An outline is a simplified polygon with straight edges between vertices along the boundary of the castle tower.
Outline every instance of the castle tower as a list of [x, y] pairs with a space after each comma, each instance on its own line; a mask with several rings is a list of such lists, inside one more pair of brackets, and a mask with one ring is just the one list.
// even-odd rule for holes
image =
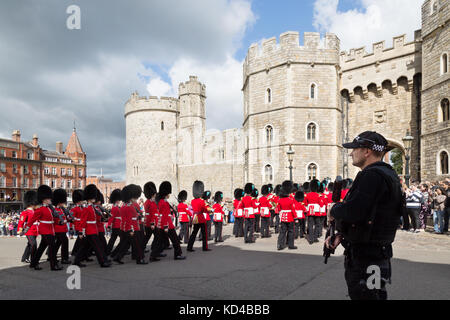
[[179, 100], [180, 108], [179, 121], [178, 148], [180, 164], [189, 165], [203, 162], [203, 149], [206, 126], [205, 122], [206, 118], [205, 102], [206, 100], [206, 86], [200, 82], [198, 80], [196, 76], [190, 76], [189, 81], [179, 84]]
[[335, 178], [341, 165], [341, 112], [339, 100], [338, 74], [339, 64], [339, 40], [334, 34], [326, 34], [322, 45], [319, 33], [304, 33], [304, 46], [299, 46], [299, 32], [286, 32], [281, 35], [279, 45], [275, 37], [264, 41], [260, 49], [256, 43], [250, 47], [244, 65], [244, 125], [245, 138], [244, 171], [244, 180], [260, 185], [267, 183], [279, 183], [289, 178], [288, 159], [286, 153], [291, 145], [295, 153], [293, 161], [293, 178], [295, 182], [302, 182], [314, 177], [322, 179], [326, 177]]
[[178, 99], [163, 97], [139, 97], [136, 91], [127, 102], [125, 106], [126, 136], [126, 184], [134, 183], [142, 186], [149, 181], [153, 181], [157, 187], [163, 181], [171, 181], [173, 192], [175, 193], [177, 189], [177, 170], [176, 143], [178, 120], [179, 104]]
[[422, 64], [422, 127], [421, 152], [421, 181], [428, 181], [440, 180], [449, 176], [450, 136], [449, 116], [450, 84], [450, 30], [449, 26], [450, 20], [450, 5], [448, 1], [442, 0], [426, 0], [422, 7], [422, 53], [423, 57]]

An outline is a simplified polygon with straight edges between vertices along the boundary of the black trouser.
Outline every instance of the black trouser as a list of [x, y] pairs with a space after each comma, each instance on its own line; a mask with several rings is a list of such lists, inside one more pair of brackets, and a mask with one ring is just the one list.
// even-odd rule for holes
[[106, 252], [107, 244], [105, 236], [105, 232], [99, 232], [98, 235], [98, 237], [100, 241], [101, 247], [104, 253]]
[[191, 236], [190, 236], [187, 248], [188, 250], [192, 250], [198, 231], [200, 230], [202, 234], [202, 246], [203, 250], [208, 250], [207, 237], [206, 223], [200, 223], [198, 224], [194, 224], [194, 227]]
[[274, 210], [270, 210], [270, 227], [274, 227], [274, 222], [275, 214]]
[[91, 235], [87, 235], [81, 239], [80, 248], [77, 253], [75, 257], [74, 264], [78, 264], [85, 258], [89, 256], [91, 250], [94, 250], [98, 263], [101, 265], [105, 263], [104, 251], [100, 240], [98, 234]]
[[261, 237], [269, 237], [270, 235], [270, 228], [269, 230], [270, 222], [270, 217], [261, 217]]
[[154, 230], [150, 227], [146, 226], [145, 229], [145, 233], [143, 247], [145, 251], [145, 249], [151, 237], [154, 233]]
[[245, 218], [244, 227], [244, 236], [245, 242], [250, 242], [254, 241], [253, 237], [254, 231], [254, 218]]
[[277, 244], [278, 248], [285, 248], [286, 244], [287, 243], [290, 248], [294, 247], [294, 222], [289, 222], [291, 223], [285, 222], [281, 222], [280, 227], [280, 232], [278, 238], [278, 242]]
[[303, 238], [305, 236], [306, 232], [306, 218], [302, 219], [299, 219], [300, 234], [299, 232], [300, 239], [301, 238]]
[[21, 262], [25, 262], [25, 260], [29, 259], [31, 254], [31, 258], [32, 260], [35, 254], [36, 254], [37, 248], [37, 236], [26, 236], [28, 241], [23, 254]]
[[164, 249], [164, 246], [162, 236], [163, 238], [162, 232], [164, 232], [164, 231], [156, 227], [155, 227], [153, 231], [153, 235], [154, 237], [151, 246], [151, 250], [150, 257], [152, 258], [156, 258], [161, 254]]
[[309, 242], [313, 242], [317, 240], [317, 230], [316, 230], [318, 223], [318, 217], [314, 216], [308, 216], [308, 240]]
[[[138, 231], [134, 231], [134, 235], [129, 243], [130, 243], [132, 250], [132, 259], [137, 261], [141, 260], [139, 258], [140, 254], [136, 251], [140, 248], [142, 248], [142, 250], [145, 250], [145, 247], [143, 246], [144, 242], [144, 232], [140, 230], [136, 230]], [[140, 244], [139, 247], [135, 245], [133, 245], [135, 238], [136, 238], [140, 240]]]
[[187, 244], [189, 240], [189, 222], [180, 222], [180, 228], [179, 237], [180, 241], [183, 241], [184, 239], [184, 243]]
[[112, 228], [112, 231], [111, 236], [108, 242], [106, 250], [106, 255], [110, 255], [113, 249], [115, 243], [120, 233], [120, 229], [118, 228]]
[[297, 218], [294, 223], [294, 239], [298, 239], [300, 231], [300, 222]]
[[66, 233], [64, 232], [60, 232], [62, 233], [55, 233], [56, 242], [55, 245], [55, 254], [57, 254], [60, 246], [61, 248], [61, 260], [68, 261], [69, 259], [69, 241]]
[[410, 228], [411, 226], [414, 230], [419, 229], [420, 229], [420, 221], [419, 219], [420, 207], [416, 208], [408, 208], [408, 206], [406, 210], [407, 212], [409, 218], [410, 216]]
[[259, 233], [261, 231], [260, 224], [261, 217], [260, 214], [255, 214], [255, 232]]
[[275, 233], [278, 233], [280, 229], [280, 219], [279, 214], [275, 214], [275, 224], [274, 222], [275, 228]]
[[177, 234], [175, 229], [169, 229], [167, 233], [163, 230], [162, 232], [164, 232], [170, 240], [174, 249], [174, 258], [175, 258], [182, 255], [182, 250], [180, 245], [180, 241]]
[[123, 247], [125, 243], [124, 233], [123, 231], [119, 229], [119, 242], [117, 246], [111, 251], [110, 256], [115, 258], [115, 257], [121, 249], [121, 247]]
[[[208, 238], [208, 240], [212, 240], [212, 236], [211, 232], [212, 222], [211, 220], [207, 220], [206, 223]], [[202, 234], [200, 234], [199, 237], [199, 241], [202, 241]]]
[[52, 269], [55, 268], [55, 267], [57, 263], [56, 259], [55, 242], [55, 236], [53, 235], [41, 235], [41, 241], [35, 255], [31, 261], [30, 266], [33, 267], [37, 266], [42, 255], [47, 247], [48, 247], [48, 254], [50, 261], [50, 265]]
[[442, 231], [447, 232], [448, 232], [449, 224], [449, 218], [450, 212], [450, 208], [446, 208], [444, 211], [444, 230]]
[[[345, 258], [345, 279], [347, 283], [349, 295], [352, 300], [387, 300], [386, 281], [390, 282], [391, 276], [391, 264], [389, 258], [379, 259], [371, 260], [373, 259], [363, 259], [352, 257], [348, 253]], [[373, 279], [374, 277], [374, 270], [368, 270], [368, 266], [378, 266], [380, 269], [380, 285], [378, 289], [373, 287], [375, 283]]]
[[216, 242], [219, 241], [223, 241], [222, 236], [222, 232], [223, 222], [216, 221], [215, 223], [214, 221], [215, 229], [215, 237], [214, 237]]
[[244, 235], [244, 218], [242, 217], [240, 217], [235, 219], [236, 232], [235, 235], [237, 237], [243, 237]]
[[[71, 253], [72, 256], [76, 256], [77, 253], [80, 248], [81, 244], [81, 238], [77, 236], [77, 238], [76, 239], [73, 247]], [[78, 234], [78, 232], [75, 233]]]
[[315, 226], [316, 238], [320, 238], [322, 236], [323, 228], [323, 218], [325, 217], [318, 216], [320, 217], [316, 217], [315, 222]]

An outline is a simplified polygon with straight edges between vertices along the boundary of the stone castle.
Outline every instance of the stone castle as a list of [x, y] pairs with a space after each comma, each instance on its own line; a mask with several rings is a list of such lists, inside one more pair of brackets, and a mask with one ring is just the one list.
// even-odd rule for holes
[[364, 47], [341, 53], [339, 37], [328, 32], [322, 40], [319, 33], [305, 33], [302, 47], [299, 32], [283, 32], [279, 40], [272, 38], [250, 46], [243, 67], [243, 128], [214, 132], [206, 132], [206, 87], [194, 76], [179, 85], [179, 98], [140, 97], [135, 91], [125, 105], [126, 132], [126, 182], [143, 185], [150, 180], [158, 184], [165, 180], [172, 181], [174, 196], [183, 188], [191, 194], [192, 184], [196, 179], [204, 181], [206, 189], [223, 191], [227, 197], [232, 197], [233, 189], [251, 181], [258, 187], [267, 183], [277, 184], [289, 178], [290, 171], [287, 152], [291, 147], [294, 152], [292, 164], [294, 182], [305, 182], [315, 177], [321, 179], [338, 175], [354, 178], [357, 172], [342, 144], [353, 139], [358, 134], [367, 130], [374, 130], [384, 135], [391, 145], [406, 153], [402, 139], [409, 132], [414, 138], [411, 151], [411, 179], [416, 180], [434, 180], [449, 177], [450, 124], [449, 113], [450, 85], [450, 33], [449, 29], [450, 3], [444, 0], [426, 0], [422, 7], [422, 29], [415, 32], [414, 40], [408, 42], [404, 35], [393, 38], [393, 48], [386, 48], [384, 41], [373, 44], [372, 52], [368, 53]]

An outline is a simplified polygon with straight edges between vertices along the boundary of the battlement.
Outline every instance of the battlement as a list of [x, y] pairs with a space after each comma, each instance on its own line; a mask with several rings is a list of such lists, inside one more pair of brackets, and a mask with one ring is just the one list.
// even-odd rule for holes
[[163, 111], [165, 110], [175, 112], [179, 112], [179, 99], [171, 97], [164, 97], [148, 96], [150, 97], [143, 96], [139, 96], [138, 91], [132, 93], [130, 99], [126, 102], [125, 107], [125, 116], [130, 113], [133, 112], [147, 110]]
[[200, 82], [198, 81], [198, 77], [196, 76], [190, 76], [189, 81], [183, 82], [179, 84], [179, 96], [185, 95], [188, 94], [195, 94], [200, 95], [204, 97], [206, 97], [206, 86]]
[[385, 48], [385, 41], [373, 43], [372, 48], [372, 52], [370, 53], [366, 51], [366, 47], [354, 48], [348, 51], [342, 51], [340, 54], [340, 64], [343, 69], [356, 67], [358, 65], [362, 65], [390, 59], [403, 55], [412, 53], [417, 50], [421, 45], [421, 30], [417, 30], [414, 37], [414, 41], [407, 43], [405, 34], [399, 36], [393, 37], [393, 48]]

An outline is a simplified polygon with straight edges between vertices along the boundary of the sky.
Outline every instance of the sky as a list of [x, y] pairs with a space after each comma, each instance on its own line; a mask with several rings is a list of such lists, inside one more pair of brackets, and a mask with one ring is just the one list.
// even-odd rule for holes
[[[178, 84], [195, 75], [207, 87], [207, 129], [219, 129], [238, 128], [242, 126], [242, 64], [249, 46], [288, 31], [309, 32], [333, 32], [341, 39], [341, 50], [365, 46], [369, 53], [373, 42], [386, 40], [386, 47], [392, 47], [392, 37], [407, 33], [407, 41], [413, 40], [414, 31], [421, 28], [421, 6], [424, 0], [158, 0], [40, 0], [0, 1], [0, 137], [9, 138], [15, 129], [21, 130], [22, 140], [30, 141], [36, 132], [43, 148], [54, 151], [56, 141], [62, 141], [66, 145], [72, 132], [74, 119], [79, 138], [88, 159], [88, 175], [102, 175], [115, 180], [125, 180], [125, 134], [124, 105], [134, 91], [138, 91], [140, 96], [177, 96]], [[67, 10], [72, 4], [80, 7], [80, 29], [67, 29], [67, 21], [73, 12]]]

